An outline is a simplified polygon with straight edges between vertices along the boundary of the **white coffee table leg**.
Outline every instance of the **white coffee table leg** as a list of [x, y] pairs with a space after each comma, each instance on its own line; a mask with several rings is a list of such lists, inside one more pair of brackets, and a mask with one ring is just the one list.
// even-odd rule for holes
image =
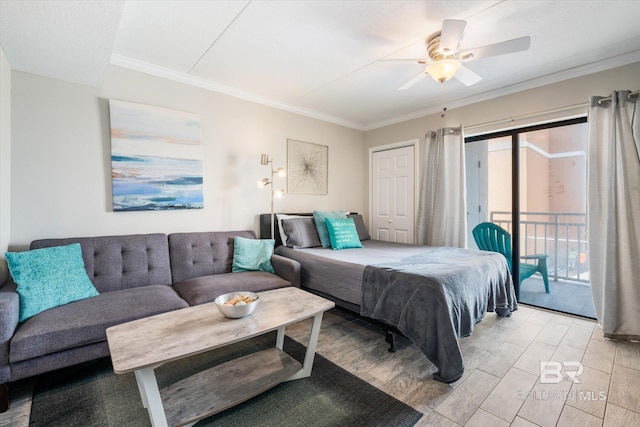
[[283, 350], [284, 341], [285, 333], [285, 326], [282, 326], [277, 329], [276, 347], [281, 350]]
[[166, 427], [168, 426], [157, 382], [154, 371], [154, 368], [145, 368], [147, 369], [136, 370], [135, 374], [143, 404], [147, 409], [153, 427]]
[[287, 380], [292, 380], [309, 377], [311, 375], [315, 354], [318, 339], [323, 316], [323, 311], [313, 317], [313, 321], [309, 341], [305, 355], [302, 369]]

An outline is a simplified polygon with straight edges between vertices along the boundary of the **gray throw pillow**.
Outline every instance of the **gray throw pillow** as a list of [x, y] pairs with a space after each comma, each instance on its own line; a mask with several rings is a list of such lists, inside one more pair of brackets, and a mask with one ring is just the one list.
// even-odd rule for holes
[[315, 224], [313, 217], [309, 217], [305, 218], [298, 218], [284, 219], [282, 222], [282, 226], [287, 239], [287, 246], [296, 249], [316, 247], [322, 246]]
[[362, 241], [371, 239], [371, 237], [366, 226], [364, 222], [363, 216], [359, 214], [350, 214], [346, 216], [353, 218], [359, 238]]

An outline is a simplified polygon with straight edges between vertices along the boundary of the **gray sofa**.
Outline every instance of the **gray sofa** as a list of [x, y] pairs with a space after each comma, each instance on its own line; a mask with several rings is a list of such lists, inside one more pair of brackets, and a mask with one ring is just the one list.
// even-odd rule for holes
[[10, 281], [0, 288], [0, 400], [0, 409], [8, 395], [8, 384], [14, 381], [109, 355], [105, 330], [112, 325], [212, 301], [221, 294], [242, 290], [258, 292], [282, 287], [300, 285], [300, 265], [295, 261], [276, 255], [271, 260], [276, 274], [259, 271], [232, 273], [233, 247], [234, 237], [256, 238], [254, 231], [236, 231], [232, 232], [202, 232], [166, 234], [149, 234], [37, 240], [31, 243], [30, 248], [34, 249], [80, 243], [86, 271], [100, 295], [44, 311], [18, 324], [19, 300], [15, 284]]

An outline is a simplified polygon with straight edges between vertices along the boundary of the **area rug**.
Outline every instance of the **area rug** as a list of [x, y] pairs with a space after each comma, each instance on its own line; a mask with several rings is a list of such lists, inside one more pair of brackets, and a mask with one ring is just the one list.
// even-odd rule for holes
[[[420, 418], [422, 414], [409, 406], [369, 384], [316, 353], [311, 377], [280, 384], [266, 392], [235, 407], [198, 422], [196, 426], [275, 426], [413, 426]], [[100, 426], [127, 427], [150, 426], [149, 414], [142, 406], [134, 374], [115, 375], [109, 358], [96, 361], [42, 375], [36, 380], [29, 426], [56, 426], [75, 427]], [[166, 364], [156, 369], [156, 375], [161, 388], [194, 373], [234, 358], [274, 345], [276, 335], [272, 333], [183, 360]], [[303, 360], [306, 347], [286, 337], [284, 349], [299, 361]]]

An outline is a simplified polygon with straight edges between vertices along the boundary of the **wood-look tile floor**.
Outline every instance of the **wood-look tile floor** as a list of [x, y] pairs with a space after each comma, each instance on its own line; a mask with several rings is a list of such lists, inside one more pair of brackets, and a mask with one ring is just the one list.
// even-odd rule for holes
[[[580, 426], [640, 426], [640, 343], [606, 341], [599, 326], [592, 321], [523, 306], [509, 318], [501, 318], [489, 312], [483, 321], [477, 324], [471, 337], [461, 339], [460, 343], [465, 363], [465, 373], [461, 380], [449, 386], [430, 379], [436, 369], [407, 338], [398, 338], [397, 353], [389, 353], [380, 329], [360, 319], [336, 309], [325, 314], [317, 348], [318, 353], [423, 413], [417, 426]], [[12, 385], [12, 408], [0, 416], [0, 426], [28, 426], [33, 380], [25, 380]], [[306, 345], [310, 328], [310, 320], [286, 328], [288, 335]], [[540, 374], [540, 362], [553, 362], [553, 370], [543, 378]], [[559, 372], [565, 377], [560, 381]]]

